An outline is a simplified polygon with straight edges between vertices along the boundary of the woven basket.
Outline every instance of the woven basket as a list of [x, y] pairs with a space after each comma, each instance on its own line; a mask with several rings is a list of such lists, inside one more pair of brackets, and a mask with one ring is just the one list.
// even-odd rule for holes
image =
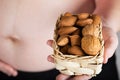
[[56, 32], [58, 25], [59, 22], [61, 17], [59, 18], [58, 19], [56, 25], [56, 27], [54, 33], [54, 45], [53, 43], [54, 54], [52, 54], [53, 59], [54, 57], [56, 69], [60, 71], [61, 73], [69, 75], [81, 75], [86, 74], [91, 76], [95, 76], [101, 72], [102, 68], [103, 57], [104, 47], [104, 42], [102, 36], [102, 24], [101, 22], [98, 26], [100, 27], [99, 32], [99, 36], [100, 42], [102, 46], [101, 50], [98, 52], [96, 56], [86, 56], [70, 55], [66, 55], [61, 52], [58, 45], [57, 46], [56, 40], [58, 36], [58, 34], [56, 34]]

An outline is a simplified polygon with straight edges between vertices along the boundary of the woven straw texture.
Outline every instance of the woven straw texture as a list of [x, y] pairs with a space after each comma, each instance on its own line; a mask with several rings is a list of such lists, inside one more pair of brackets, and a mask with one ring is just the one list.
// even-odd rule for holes
[[60, 18], [58, 18], [56, 25], [56, 27], [54, 33], [54, 42], [53, 46], [54, 54], [52, 54], [53, 59], [54, 57], [55, 63], [54, 61], [57, 71], [58, 69], [61, 73], [69, 75], [81, 75], [86, 74], [91, 76], [95, 76], [101, 72], [102, 68], [103, 57], [104, 49], [104, 43], [102, 35], [102, 23], [101, 23], [98, 25], [95, 26], [99, 26], [99, 39], [102, 46], [101, 50], [98, 52], [96, 56], [86, 56], [70, 55], [66, 55], [61, 52], [60, 51], [59, 46], [57, 44], [56, 40], [58, 36], [58, 34], [56, 34], [56, 30], [58, 26], [57, 26], [60, 20]]

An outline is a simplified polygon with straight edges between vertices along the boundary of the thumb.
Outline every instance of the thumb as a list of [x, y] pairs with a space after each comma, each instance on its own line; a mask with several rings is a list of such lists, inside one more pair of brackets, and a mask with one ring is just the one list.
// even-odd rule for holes
[[102, 63], [107, 63], [109, 58], [112, 57], [117, 47], [118, 43], [117, 36], [116, 38], [114, 37], [110, 37], [105, 41], [105, 45], [104, 56], [104, 62]]

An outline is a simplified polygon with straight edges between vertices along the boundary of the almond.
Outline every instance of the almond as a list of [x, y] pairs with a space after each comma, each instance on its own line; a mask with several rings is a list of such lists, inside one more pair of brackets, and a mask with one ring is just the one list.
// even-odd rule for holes
[[69, 12], [67, 12], [63, 15], [66, 16], [71, 16], [73, 15]]
[[68, 26], [70, 27], [62, 27], [58, 30], [58, 34], [61, 35], [65, 35], [70, 34], [78, 29], [79, 28], [77, 28], [73, 26]]
[[79, 13], [81, 14], [77, 14], [78, 19], [87, 19], [89, 17], [89, 13]]
[[81, 33], [80, 34], [81, 30], [79, 29], [75, 30], [71, 35], [80, 35]]
[[93, 20], [93, 24], [95, 25], [99, 25], [101, 23], [101, 19], [100, 16], [99, 16], [95, 14], [92, 16]]
[[68, 49], [71, 47], [68, 45], [66, 45], [62, 47], [61, 46], [60, 51], [64, 54], [68, 54]]
[[82, 27], [87, 25], [92, 24], [93, 20], [89, 18], [88, 19], [78, 20], [76, 24], [78, 26], [82, 26]]
[[67, 36], [60, 36], [57, 41], [57, 44], [60, 46], [66, 46], [64, 45], [68, 44], [69, 40]]
[[[77, 19], [77, 17], [73, 16], [63, 16], [60, 21], [59, 24], [59, 26], [73, 26], [75, 23]], [[66, 15], [68, 15], [67, 13]]]
[[73, 35], [68, 37], [70, 37], [71, 46], [75, 46], [76, 45], [80, 46], [81, 42], [81, 37], [78, 35]]
[[69, 54], [82, 56], [85, 55], [82, 50], [79, 46], [73, 46], [69, 48], [68, 51]]

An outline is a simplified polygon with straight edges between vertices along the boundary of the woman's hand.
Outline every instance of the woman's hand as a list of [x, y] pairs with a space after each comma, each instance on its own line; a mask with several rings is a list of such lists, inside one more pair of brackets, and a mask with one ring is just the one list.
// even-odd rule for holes
[[[75, 77], [63, 74], [59, 74], [56, 78], [56, 80], [88, 80], [92, 77], [87, 75], [73, 76]], [[48, 39], [47, 44], [52, 47], [53, 41], [54, 40], [49, 40]], [[48, 61], [52, 62], [53, 63], [54, 63], [54, 59], [49, 55], [48, 57]]]
[[107, 63], [109, 58], [112, 57], [118, 45], [118, 40], [117, 33], [115, 31], [108, 27], [103, 27], [102, 30], [103, 28], [102, 32], [103, 30], [103, 38], [105, 43], [104, 46], [104, 59], [103, 63]]
[[0, 60], [0, 71], [8, 75], [9, 76], [17, 76], [18, 73], [17, 72], [13, 67], [6, 63]]
[[[71, 76], [63, 74], [59, 74], [56, 78], [56, 80], [88, 80], [92, 77], [91, 76], [85, 75], [73, 76]], [[53, 63], [54, 63], [54, 59], [50, 56], [48, 56], [48, 61], [52, 62]]]
[[[108, 27], [103, 27], [103, 31], [102, 29], [103, 33], [103, 38], [105, 43], [104, 46], [104, 59], [103, 63], [107, 63], [109, 58], [112, 57], [116, 49], [118, 44], [118, 40], [117, 33], [110, 28]], [[76, 76], [72, 77], [67, 75], [61, 74], [59, 74], [56, 78], [56, 80], [88, 80], [92, 77], [86, 75], [78, 76]], [[49, 61], [54, 63], [54, 59], [52, 57], [48, 56], [48, 61]], [[52, 46], [53, 42], [52, 40], [48, 40], [47, 44], [50, 46]]]

